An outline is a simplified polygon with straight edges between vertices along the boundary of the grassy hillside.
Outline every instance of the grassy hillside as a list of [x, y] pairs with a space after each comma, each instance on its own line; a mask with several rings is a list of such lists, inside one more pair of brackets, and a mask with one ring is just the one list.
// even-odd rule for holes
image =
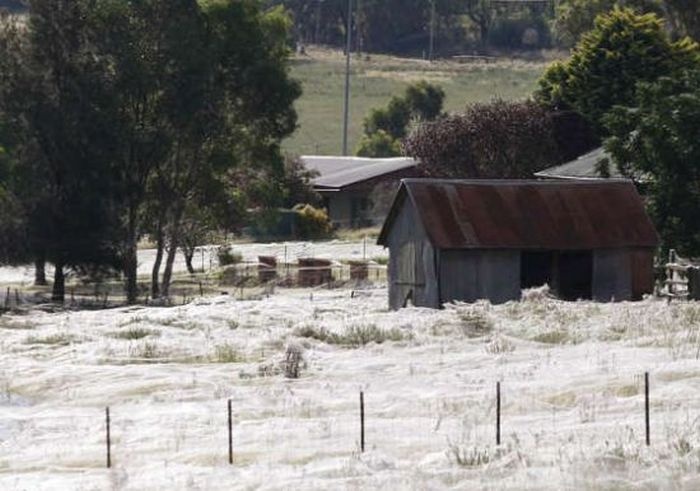
[[[467, 102], [486, 101], [496, 96], [508, 99], [524, 98], [531, 93], [547, 63], [504, 60], [490, 63], [461, 63], [442, 61], [431, 64], [422, 60], [411, 60], [373, 54], [369, 59], [353, 59], [351, 94], [351, 110], [350, 145], [353, 152], [362, 131], [362, 120], [371, 108], [385, 105], [392, 95], [400, 93], [407, 84], [424, 79], [441, 85], [446, 92], [446, 109], [450, 111], [460, 110]], [[342, 53], [328, 50], [310, 49], [306, 55], [296, 57], [293, 62], [292, 75], [302, 82], [304, 92], [297, 104], [299, 116], [299, 127], [295, 134], [285, 142], [284, 148], [287, 152], [302, 154], [339, 154], [341, 149], [344, 76], [344, 59]]]

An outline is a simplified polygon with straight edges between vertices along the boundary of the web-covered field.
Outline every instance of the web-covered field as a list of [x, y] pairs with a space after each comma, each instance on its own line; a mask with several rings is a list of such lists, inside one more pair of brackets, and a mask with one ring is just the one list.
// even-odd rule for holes
[[[104, 311], [59, 312], [0, 317], [0, 489], [587, 489], [698, 489], [700, 485], [700, 334], [700, 305], [654, 301], [621, 304], [563, 303], [531, 290], [524, 301], [495, 307], [485, 304], [455, 306], [439, 311], [412, 308], [388, 312], [384, 288], [353, 293], [349, 290], [278, 290], [274, 296], [244, 302], [225, 296], [202, 299], [186, 306], [170, 308], [133, 307]], [[651, 372], [651, 448], [644, 445], [643, 372]], [[286, 379], [282, 362], [290, 346], [304, 355], [298, 379]], [[495, 382], [503, 385], [503, 443], [495, 446]], [[104, 407], [111, 406], [113, 469], [105, 469]], [[367, 452], [359, 452], [359, 391], [365, 391]], [[228, 465], [226, 400], [233, 406], [234, 465]]]

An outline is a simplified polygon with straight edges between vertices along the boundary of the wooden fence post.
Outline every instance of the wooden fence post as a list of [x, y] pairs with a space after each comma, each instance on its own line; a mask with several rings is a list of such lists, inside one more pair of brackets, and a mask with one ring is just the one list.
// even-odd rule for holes
[[110, 410], [108, 406], [105, 408], [106, 426], [106, 460], [107, 468], [111, 468], [111, 447], [110, 416]]
[[496, 444], [499, 445], [501, 444], [501, 384], [499, 380], [496, 387]]
[[362, 390], [360, 393], [360, 440], [361, 453], [365, 451], [365, 421], [364, 398], [364, 393]]
[[232, 465], [233, 463], [233, 449], [232, 426], [232, 402], [230, 398], [227, 403], [228, 415], [228, 452], [229, 464]]
[[650, 447], [650, 411], [649, 388], [649, 372], [645, 372], [645, 419], [646, 441], [646, 445]]

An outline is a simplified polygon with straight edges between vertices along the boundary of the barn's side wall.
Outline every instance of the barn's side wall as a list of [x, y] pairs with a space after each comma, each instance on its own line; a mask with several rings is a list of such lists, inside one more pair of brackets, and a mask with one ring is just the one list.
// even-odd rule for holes
[[632, 297], [631, 268], [629, 252], [624, 249], [598, 249], [593, 252], [593, 263], [592, 296], [595, 301], [605, 302], [630, 300]]
[[414, 305], [418, 306], [436, 308], [440, 306], [437, 287], [435, 251], [430, 242], [410, 200], [406, 199], [395, 219], [387, 239], [390, 255], [388, 267], [389, 283], [389, 305], [391, 309], [399, 309], [405, 306], [407, 299]]
[[637, 248], [629, 250], [632, 273], [632, 300], [642, 300], [643, 296], [654, 292], [655, 281], [654, 272], [654, 260], [655, 250], [650, 248]]
[[604, 302], [615, 301], [642, 300], [643, 295], [652, 293], [654, 286], [653, 260], [654, 254], [653, 248], [633, 248], [631, 249], [603, 249], [594, 251], [593, 288], [593, 300]]
[[440, 252], [440, 289], [442, 304], [454, 301], [472, 302], [481, 299], [487, 299], [494, 303], [501, 303], [519, 299], [521, 295], [520, 282], [520, 260], [521, 256], [519, 250], [445, 250]]

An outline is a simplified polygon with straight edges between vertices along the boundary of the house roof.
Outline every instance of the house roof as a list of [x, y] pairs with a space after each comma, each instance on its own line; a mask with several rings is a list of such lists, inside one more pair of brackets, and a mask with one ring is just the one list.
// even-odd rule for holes
[[417, 167], [417, 162], [410, 158], [387, 158], [379, 159], [355, 157], [325, 156], [302, 156], [301, 159], [307, 169], [317, 171], [319, 175], [311, 181], [317, 191], [336, 191], [346, 187], [399, 171]]
[[658, 236], [645, 210], [641, 199], [631, 181], [618, 179], [550, 181], [532, 180], [458, 180], [404, 179], [379, 236], [378, 243], [385, 246], [394, 220], [404, 202], [412, 203], [433, 245], [441, 249], [535, 249], [580, 250], [627, 247], [657, 247]]
[[610, 177], [615, 178], [623, 178], [616, 166], [612, 164], [612, 160], [607, 152], [601, 147], [600, 147], [570, 162], [557, 166], [546, 169], [536, 173], [535, 177], [555, 179], [597, 179], [601, 178], [597, 168], [598, 163], [607, 159], [610, 164]]

